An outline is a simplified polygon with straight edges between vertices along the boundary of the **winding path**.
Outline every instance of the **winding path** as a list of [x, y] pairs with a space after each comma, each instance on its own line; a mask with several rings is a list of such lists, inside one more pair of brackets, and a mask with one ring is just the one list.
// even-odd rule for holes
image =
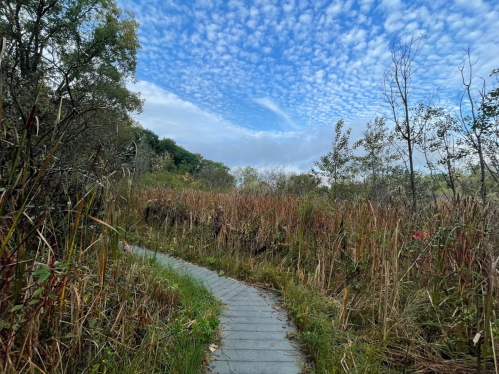
[[[157, 253], [158, 262], [171, 267], [176, 271], [187, 274], [203, 282], [216, 298], [220, 299], [225, 306], [220, 319], [222, 346], [213, 353], [209, 365], [212, 373], [225, 374], [298, 374], [305, 359], [297, 345], [289, 340], [288, 336], [296, 331], [287, 318], [286, 312], [277, 306], [274, 297], [246, 284], [224, 276], [220, 277], [216, 272], [194, 265], [162, 253]], [[131, 245], [133, 251], [139, 255], [152, 255], [153, 253]]]

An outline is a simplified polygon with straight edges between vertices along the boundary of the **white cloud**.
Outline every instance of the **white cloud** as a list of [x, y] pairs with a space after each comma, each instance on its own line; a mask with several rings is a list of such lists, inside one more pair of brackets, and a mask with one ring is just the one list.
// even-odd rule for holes
[[296, 131], [261, 131], [250, 129], [235, 125], [220, 116], [204, 110], [191, 102], [182, 99], [174, 93], [165, 90], [153, 83], [145, 81], [139, 81], [135, 84], [130, 84], [129, 89], [140, 92], [145, 101], [144, 111], [140, 116], [140, 120], [144, 127], [151, 129], [161, 136], [172, 137], [181, 141], [210, 141], [214, 143], [244, 138], [258, 139], [263, 138], [282, 139], [296, 136]]
[[372, 4], [373, 4], [374, 0], [360, 0], [360, 8], [363, 13], [367, 13], [371, 8]]
[[249, 20], [246, 24], [248, 27], [253, 29], [257, 26], [258, 22], [258, 21], [254, 19], [250, 19], [252, 20]]
[[295, 129], [299, 128], [285, 112], [276, 104], [269, 98], [267, 97], [263, 97], [265, 98], [258, 98], [254, 100], [255, 102], [268, 109], [285, 119], [288, 124]]
[[[263, 141], [291, 144], [296, 132], [303, 135], [304, 128], [324, 129], [340, 117], [359, 126], [378, 114], [388, 113], [386, 105], [380, 98], [380, 80], [390, 61], [390, 44], [395, 36], [404, 36], [406, 32], [427, 28], [429, 33], [425, 47], [420, 54], [421, 60], [428, 57], [426, 67], [414, 76], [414, 99], [421, 97], [438, 87], [440, 103], [453, 106], [461, 89], [458, 69], [465, 56], [463, 49], [471, 47], [474, 58], [480, 58], [473, 71], [486, 79], [493, 68], [499, 67], [497, 21], [499, 17], [499, 3], [489, 0], [466, 1], [424, 0], [407, 1], [395, 0], [359, 0], [354, 8], [352, 0], [253, 0], [207, 1], [191, 2], [118, 0], [119, 4], [133, 11], [141, 25], [140, 41], [144, 48], [138, 52], [138, 76], [142, 81], [139, 85], [149, 98], [144, 115], [139, 118], [147, 126], [181, 141], [205, 149], [219, 141], [225, 142], [225, 149], [249, 144], [258, 150]], [[153, 82], [167, 89], [158, 93], [143, 81]], [[268, 163], [283, 157], [262, 150], [269, 158]], [[327, 151], [328, 144], [318, 143], [316, 150]], [[286, 152], [287, 145], [282, 145], [281, 152]], [[162, 103], [154, 102], [159, 97]]]
[[341, 12], [342, 8], [342, 1], [338, 0], [335, 0], [334, 2], [327, 7], [326, 12], [328, 15], [333, 17]]
[[[331, 127], [310, 129], [303, 131], [260, 131], [235, 125], [220, 116], [203, 110], [194, 104], [150, 82], [139, 81], [135, 84], [130, 84], [129, 89], [140, 92], [145, 100], [144, 110], [139, 119], [143, 126], [155, 132], [160, 138], [167, 137], [173, 139], [189, 151], [199, 153], [208, 158], [223, 162], [232, 167], [251, 165], [259, 167], [272, 166], [279, 164], [285, 164], [292, 169], [305, 170], [323, 153], [323, 149], [327, 149], [332, 136], [332, 131]], [[259, 100], [272, 108], [278, 112], [279, 108], [268, 99]]]
[[307, 13], [300, 15], [299, 20], [302, 23], [308, 24], [312, 21], [312, 17], [310, 13]]

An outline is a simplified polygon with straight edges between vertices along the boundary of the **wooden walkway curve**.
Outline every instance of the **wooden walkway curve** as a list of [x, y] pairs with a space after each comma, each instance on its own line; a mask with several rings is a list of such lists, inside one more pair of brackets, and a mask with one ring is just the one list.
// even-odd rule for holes
[[[184, 273], [202, 282], [225, 306], [220, 318], [222, 346], [212, 354], [209, 368], [213, 374], [296, 374], [301, 372], [305, 358], [295, 342], [291, 342], [288, 337], [296, 331], [287, 318], [287, 313], [276, 305], [276, 300], [270, 295], [236, 280], [224, 276], [220, 277], [216, 272], [186, 262], [162, 253], [157, 253], [157, 261], [179, 272]], [[140, 256], [150, 256], [154, 253], [135, 246], [131, 246], [134, 253]]]

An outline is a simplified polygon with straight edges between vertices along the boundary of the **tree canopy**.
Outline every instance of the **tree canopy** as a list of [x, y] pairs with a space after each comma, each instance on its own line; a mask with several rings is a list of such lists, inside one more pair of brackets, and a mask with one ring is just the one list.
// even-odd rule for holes
[[[130, 114], [141, 111], [142, 103], [139, 94], [131, 92], [125, 84], [134, 78], [137, 61], [137, 51], [140, 47], [137, 34], [138, 24], [131, 13], [120, 10], [114, 0], [43, 0], [35, 2], [24, 0], [0, 0], [0, 34], [7, 40], [2, 69], [3, 103], [4, 120], [2, 124], [2, 131], [8, 144], [16, 144], [25, 131], [30, 150], [26, 159], [31, 165], [31, 171], [35, 170], [59, 137], [63, 146], [58, 148], [60, 166], [66, 170], [88, 167], [90, 156], [100, 149], [102, 158], [109, 161], [121, 151], [122, 137], [132, 123]], [[6, 172], [6, 166], [12, 154], [10, 147], [2, 147], [0, 154], [0, 176]]]

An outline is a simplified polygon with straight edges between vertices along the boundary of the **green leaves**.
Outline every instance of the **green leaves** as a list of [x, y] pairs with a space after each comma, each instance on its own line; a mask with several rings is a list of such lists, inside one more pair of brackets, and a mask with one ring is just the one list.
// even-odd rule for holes
[[32, 296], [33, 298], [37, 296], [42, 293], [45, 289], [44, 287], [40, 287], [36, 290], [35, 291]]
[[14, 306], [11, 310], [11, 312], [15, 312], [23, 308], [23, 305], [21, 304], [19, 305]]
[[51, 274], [50, 269], [47, 265], [42, 264], [33, 274], [34, 276], [38, 276], [38, 282], [40, 283], [45, 281], [49, 278], [50, 274]]
[[68, 268], [68, 264], [64, 264], [57, 261], [53, 264], [55, 265], [55, 269], [59, 271], [62, 271], [67, 269]]
[[314, 163], [319, 169], [319, 171], [312, 170], [316, 173], [320, 174], [328, 178], [333, 187], [339, 184], [348, 182], [351, 178], [350, 164], [353, 158], [352, 155], [352, 150], [349, 146], [349, 143], [351, 128], [348, 128], [344, 133], [343, 130], [344, 120], [338, 120], [335, 126], [335, 136], [332, 142], [331, 152], [321, 157], [320, 160]]
[[223, 276], [225, 273], [225, 271], [224, 270], [220, 270], [218, 274], [219, 276]]

